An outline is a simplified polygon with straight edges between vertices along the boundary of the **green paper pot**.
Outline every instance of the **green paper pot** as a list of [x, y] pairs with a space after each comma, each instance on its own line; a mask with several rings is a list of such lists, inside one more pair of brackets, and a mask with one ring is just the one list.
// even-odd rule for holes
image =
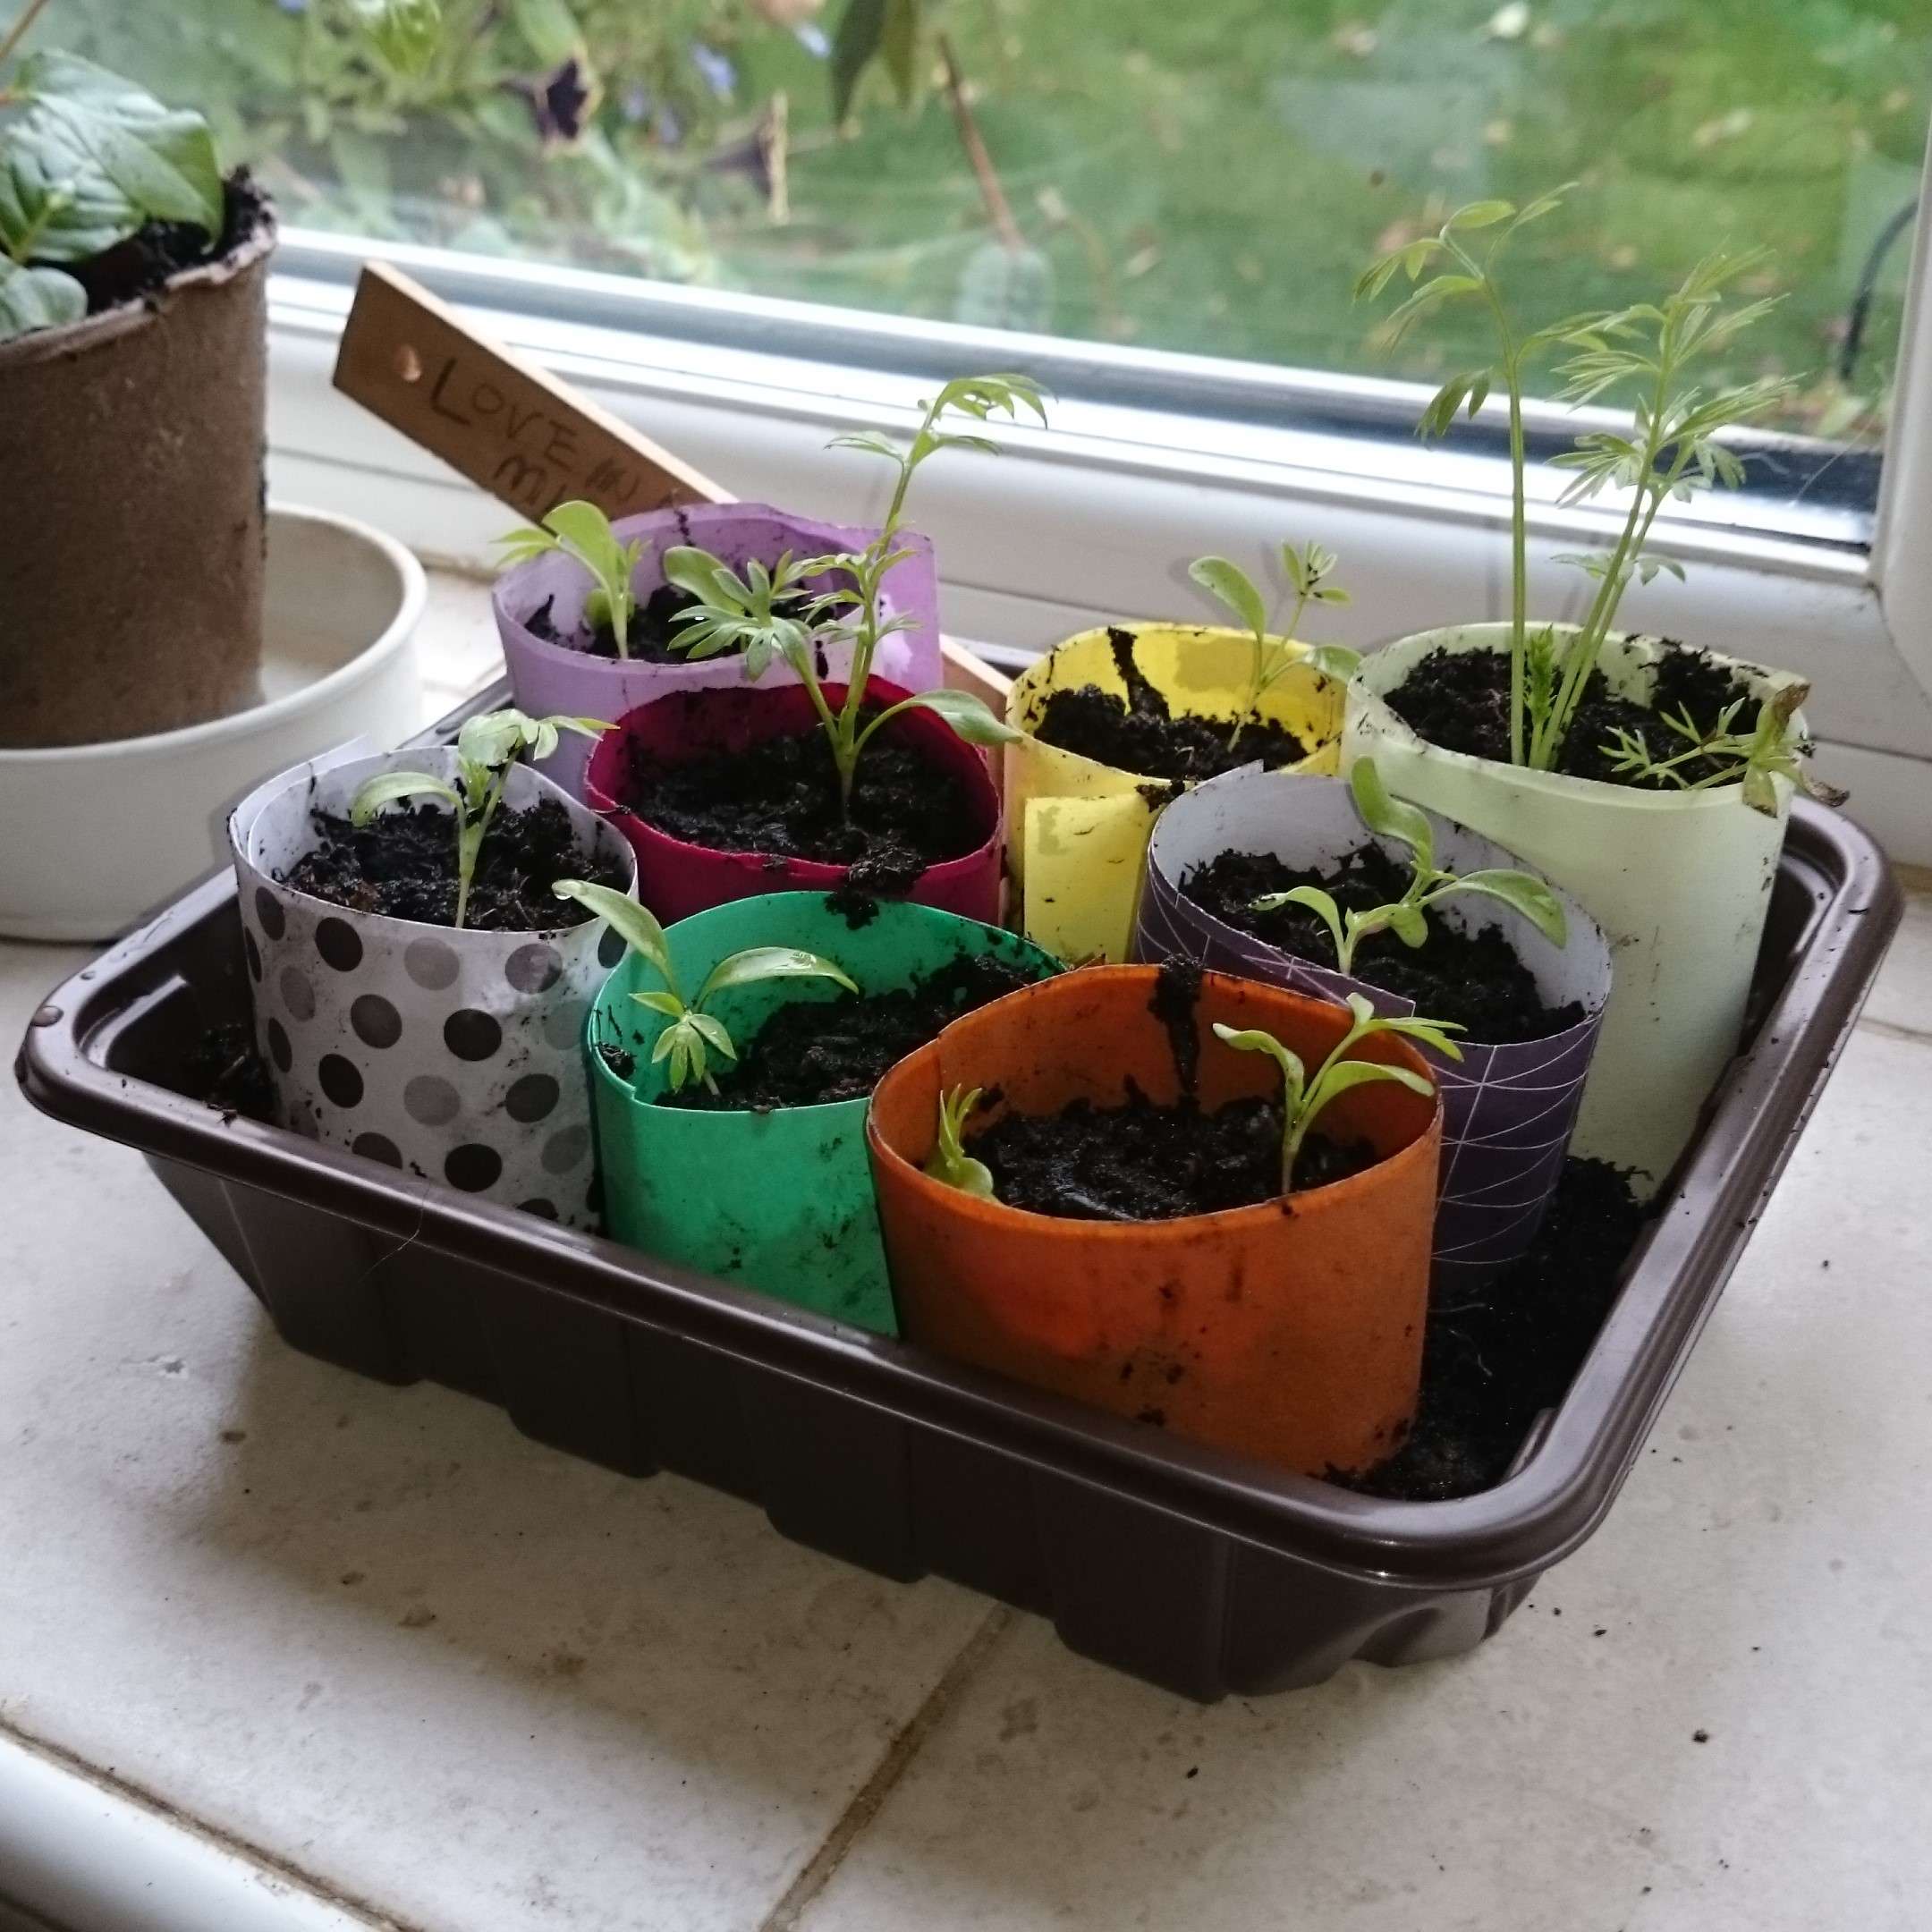
[[[587, 1032], [606, 1219], [612, 1236], [640, 1250], [753, 1287], [808, 1310], [890, 1335], [897, 1333], [866, 1152], [866, 1098], [767, 1112], [691, 1110], [653, 1105], [666, 1088], [664, 1067], [650, 1063], [651, 1046], [670, 1021], [628, 996], [659, 986], [658, 975], [632, 954], [608, 979], [591, 1012]], [[1045, 977], [1060, 970], [1053, 957], [1018, 936], [921, 904], [882, 902], [869, 922], [855, 928], [818, 893], [788, 893], [729, 902], [674, 924], [666, 933], [678, 984], [691, 995], [722, 958], [752, 945], [799, 946], [836, 961], [867, 994], [898, 988], [966, 953], [1001, 953]], [[829, 981], [786, 979], [726, 990], [709, 1005], [741, 1043], [782, 1004], [838, 997]], [[632, 1076], [620, 1079], [596, 1048], [619, 1045], [636, 1057]]]

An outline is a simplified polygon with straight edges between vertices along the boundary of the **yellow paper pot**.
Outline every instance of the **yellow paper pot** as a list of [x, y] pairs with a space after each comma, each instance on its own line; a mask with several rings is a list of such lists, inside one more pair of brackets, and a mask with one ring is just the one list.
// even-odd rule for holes
[[[1127, 690], [1115, 661], [1108, 628], [1078, 633], [1030, 667], [1012, 685], [1007, 721], [1025, 736], [1006, 747], [1007, 862], [1028, 937], [1064, 960], [1127, 961], [1148, 839], [1165, 795], [1160, 779], [1118, 769], [1038, 741], [1031, 733], [1054, 691], [1094, 685], [1124, 699]], [[1135, 663], [1174, 712], [1232, 720], [1242, 706], [1251, 678], [1250, 634], [1223, 627], [1148, 623], [1135, 626]], [[1294, 662], [1265, 693], [1259, 714], [1317, 749], [1292, 770], [1326, 775], [1336, 772], [1343, 701], [1342, 688], [1304, 662]], [[1271, 649], [1302, 660], [1307, 647], [1291, 640], [1271, 640]]]

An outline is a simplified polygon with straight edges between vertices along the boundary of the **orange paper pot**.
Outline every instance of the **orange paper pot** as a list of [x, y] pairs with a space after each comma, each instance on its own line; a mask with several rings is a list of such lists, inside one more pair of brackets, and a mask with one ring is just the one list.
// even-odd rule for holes
[[[867, 1128], [887, 1260], [902, 1335], [926, 1348], [1194, 1438], [1309, 1473], [1366, 1468], [1390, 1453], [1411, 1421], [1419, 1380], [1440, 1135], [1440, 1106], [1392, 1081], [1350, 1089], [1319, 1116], [1327, 1132], [1367, 1139], [1382, 1157], [1373, 1168], [1333, 1184], [1224, 1213], [1134, 1224], [1050, 1218], [968, 1195], [926, 1176], [941, 1093], [961, 1084], [999, 1095], [972, 1124], [988, 1126], [1004, 1107], [1045, 1115], [1078, 1098], [1116, 1106], [1131, 1081], [1160, 1103], [1181, 1094], [1171, 1038], [1149, 1008], [1158, 973], [1147, 966], [1082, 970], [1021, 991], [966, 1016], [888, 1072], [876, 1091]], [[1267, 1029], [1314, 1068], [1342, 1038], [1348, 1016], [1337, 1006], [1253, 982], [1208, 973], [1195, 1013], [1200, 1103], [1210, 1111], [1241, 1097], [1279, 1095], [1279, 1073], [1265, 1055], [1231, 1051], [1212, 1036], [1213, 1022]], [[1426, 1064], [1404, 1040], [1376, 1035], [1360, 1050], [1426, 1073]]]

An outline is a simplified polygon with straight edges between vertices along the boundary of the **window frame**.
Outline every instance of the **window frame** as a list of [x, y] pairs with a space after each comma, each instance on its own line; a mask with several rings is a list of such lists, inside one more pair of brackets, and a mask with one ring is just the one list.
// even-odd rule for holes
[[[1420, 449], [1409, 429], [1426, 392], [1419, 386], [987, 332], [405, 245], [377, 245], [293, 230], [284, 242], [271, 288], [272, 472], [277, 492], [378, 521], [435, 561], [485, 571], [505, 513], [329, 387], [335, 343], [360, 264], [382, 258], [424, 282], [472, 320], [751, 498], [809, 504], [818, 515], [861, 522], [882, 508], [881, 480], [866, 457], [823, 448], [832, 434], [858, 428], [904, 433], [932, 377], [981, 367], [1022, 367], [1057, 392], [1051, 430], [1000, 428], [1004, 455], [936, 462], [922, 475], [916, 514], [946, 558], [945, 623], [1017, 661], [1104, 617], [1202, 612], [1184, 560], [1214, 548], [1258, 566], [1280, 538], [1318, 536], [1338, 552], [1357, 601], [1326, 633], [1364, 648], [1428, 625], [1500, 614], [1507, 602], [1507, 463], [1485, 451]], [[1810, 676], [1822, 772], [1856, 788], [1860, 813], [1900, 856], [1932, 864], [1932, 549], [1912, 536], [1932, 528], [1932, 243], [1922, 195], [1880, 502], [1860, 526], [1812, 515], [1795, 532], [1719, 495], [1657, 524], [1653, 545], [1690, 572], [1631, 593], [1634, 622]], [[1606, 542], [1616, 511], [1554, 503], [1560, 478], [1541, 475], [1530, 504], [1532, 603], [1555, 615], [1575, 606], [1582, 580], [1548, 554]], [[1539, 403], [1530, 412], [1539, 430], [1577, 428], [1567, 413]]]

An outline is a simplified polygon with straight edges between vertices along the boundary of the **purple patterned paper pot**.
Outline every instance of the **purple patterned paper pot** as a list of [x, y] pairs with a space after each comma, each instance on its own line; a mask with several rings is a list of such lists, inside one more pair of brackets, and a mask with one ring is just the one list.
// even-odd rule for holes
[[[583, 613], [592, 585], [586, 571], [571, 557], [551, 553], [507, 571], [494, 587], [493, 606], [516, 705], [534, 717], [560, 714], [613, 720], [674, 691], [737, 685], [742, 682], [741, 654], [696, 660], [635, 656], [623, 661], [593, 654]], [[640, 607], [664, 582], [660, 558], [664, 549], [691, 544], [710, 551], [738, 570], [752, 558], [773, 565], [786, 550], [801, 555], [859, 551], [876, 537], [874, 530], [813, 521], [764, 505], [732, 504], [685, 506], [618, 519], [612, 528], [623, 541], [642, 537], [646, 547], [633, 580]], [[934, 689], [942, 680], [936, 569], [929, 539], [902, 530], [897, 543], [913, 553], [887, 573], [882, 592], [882, 615], [912, 619], [911, 628], [890, 633], [879, 644], [873, 668], [879, 677], [914, 691]], [[590, 748], [587, 741], [568, 733], [540, 770], [580, 798]], [[842, 682], [851, 667], [849, 645], [825, 653], [830, 680]], [[760, 685], [793, 684], [796, 675], [781, 662], [767, 670]]]
[[[587, 1012], [623, 945], [599, 919], [540, 930], [465, 930], [349, 910], [286, 886], [285, 874], [314, 843], [310, 810], [345, 813], [360, 784], [377, 772], [407, 767], [453, 777], [453, 751], [412, 748], [403, 753], [304, 764], [277, 776], [241, 803], [230, 822], [258, 1045], [272, 1075], [282, 1124], [404, 1171], [576, 1227], [595, 1224], [589, 1096], [581, 1046]], [[588, 873], [635, 881], [630, 849], [607, 826], [526, 767], [509, 773], [504, 808], [513, 811], [548, 795], [568, 809]]]
[[[1470, 894], [1430, 909], [1429, 919], [1464, 932], [1496, 926], [1530, 972], [1546, 1007], [1582, 1006], [1582, 1020], [1543, 1039], [1496, 1045], [1460, 1036], [1463, 1058], [1455, 1063], [1428, 1054], [1439, 1079], [1444, 1106], [1442, 1187], [1433, 1252], [1436, 1267], [1486, 1274], [1521, 1254], [1536, 1233], [1561, 1171], [1611, 984], [1611, 957], [1603, 933], [1575, 902], [1558, 893], [1567, 920], [1567, 943], [1560, 948], [1500, 902]], [[1378, 843], [1406, 866], [1407, 852], [1393, 841], [1371, 841], [1344, 781], [1251, 767], [1211, 780], [1168, 805], [1154, 829], [1136, 936], [1136, 958], [1149, 962], [1184, 955], [1216, 970], [1337, 1000], [1359, 991], [1383, 1014], [1411, 1014], [1413, 1002], [1284, 951], [1201, 908], [1183, 890], [1191, 873], [1224, 852], [1272, 854], [1296, 870], [1327, 870], [1366, 843]], [[1432, 814], [1437, 864], [1460, 874], [1487, 868], [1528, 869], [1502, 847]]]

